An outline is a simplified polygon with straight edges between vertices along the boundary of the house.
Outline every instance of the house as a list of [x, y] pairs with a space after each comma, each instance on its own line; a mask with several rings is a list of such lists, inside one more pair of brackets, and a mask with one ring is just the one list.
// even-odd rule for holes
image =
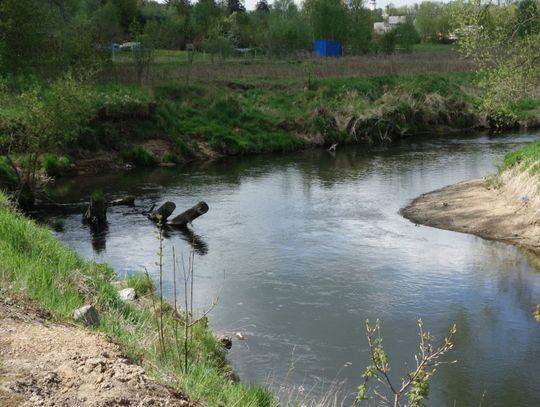
[[393, 16], [383, 15], [384, 20], [386, 21], [374, 23], [373, 28], [375, 33], [379, 34], [383, 34], [390, 31], [398, 26], [398, 25], [403, 24], [407, 22], [406, 16]]

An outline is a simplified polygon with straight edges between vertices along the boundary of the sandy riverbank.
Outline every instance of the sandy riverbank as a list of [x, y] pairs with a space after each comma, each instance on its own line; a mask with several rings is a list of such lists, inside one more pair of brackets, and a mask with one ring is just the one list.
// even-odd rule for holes
[[196, 406], [171, 387], [149, 378], [143, 368], [128, 361], [120, 347], [103, 334], [86, 330], [78, 326], [57, 321], [49, 314], [26, 300], [7, 298], [0, 293], [0, 405], [5, 407], [26, 406], [114, 406], [119, 405], [142, 406]]
[[446, 187], [423, 195], [417, 198], [408, 206], [401, 211], [404, 217], [418, 224], [454, 231], [473, 234], [487, 239], [501, 241], [518, 246], [534, 254], [536, 258], [540, 260], [540, 198], [538, 194], [538, 181], [536, 177], [529, 176], [527, 172], [509, 171], [496, 176], [470, 180]]

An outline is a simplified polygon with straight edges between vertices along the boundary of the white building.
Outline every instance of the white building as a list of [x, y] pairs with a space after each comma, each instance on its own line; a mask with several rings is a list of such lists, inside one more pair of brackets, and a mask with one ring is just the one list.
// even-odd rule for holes
[[373, 27], [376, 34], [383, 34], [390, 31], [395, 28], [399, 25], [406, 22], [406, 16], [382, 16], [386, 20], [382, 22], [376, 22]]

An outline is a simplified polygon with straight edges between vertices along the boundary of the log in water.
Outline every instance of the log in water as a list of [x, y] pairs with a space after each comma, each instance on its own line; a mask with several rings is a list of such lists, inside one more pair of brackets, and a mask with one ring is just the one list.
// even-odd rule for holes
[[186, 226], [186, 224], [190, 223], [197, 218], [208, 212], [209, 206], [203, 200], [191, 208], [185, 211], [167, 223], [172, 226], [179, 227]]

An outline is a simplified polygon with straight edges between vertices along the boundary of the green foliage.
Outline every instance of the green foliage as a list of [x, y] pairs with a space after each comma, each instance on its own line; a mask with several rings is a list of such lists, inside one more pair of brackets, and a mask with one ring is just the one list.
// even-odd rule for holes
[[518, 3], [518, 7], [516, 13], [516, 20], [515, 24], [517, 28], [517, 34], [522, 37], [540, 33], [540, 13], [537, 2], [534, 0], [522, 0]]
[[382, 34], [377, 37], [378, 41], [378, 45], [380, 49], [383, 53], [390, 54], [394, 52], [396, 47], [397, 40], [396, 37], [396, 33], [394, 29], [390, 31]]
[[519, 7], [499, 7], [492, 3], [485, 5], [475, 2], [471, 3], [459, 2], [452, 8], [453, 20], [459, 34], [460, 49], [466, 56], [475, 62], [479, 75], [478, 85], [481, 91], [478, 106], [492, 123], [500, 127], [515, 125], [517, 114], [515, 108], [516, 102], [536, 95], [536, 89], [540, 73], [540, 68], [535, 57], [540, 37], [540, 14], [532, 3], [521, 3]]
[[301, 50], [311, 49], [311, 33], [310, 28], [306, 21], [299, 12], [295, 4], [291, 1], [285, 0], [275, 6], [268, 16], [268, 31], [266, 37], [266, 46], [270, 54], [283, 55], [289, 55]]
[[49, 176], [53, 177], [57, 177], [63, 175], [70, 169], [72, 162], [67, 157], [63, 156], [59, 156], [51, 153], [47, 153], [41, 157], [41, 167], [45, 173]]
[[451, 28], [450, 15], [450, 7], [442, 3], [430, 1], [423, 1], [420, 4], [416, 13], [415, 24], [423, 41], [437, 41], [441, 38], [447, 36]]
[[515, 151], [508, 153], [504, 158], [500, 171], [504, 171], [515, 167], [522, 168], [529, 168], [532, 164], [537, 162], [540, 158], [540, 139], [539, 139], [528, 144], [524, 147]]
[[18, 186], [18, 182], [17, 173], [6, 156], [0, 156], [0, 189], [5, 189], [10, 190], [14, 189]]
[[24, 154], [24, 158], [16, 168], [21, 187], [28, 188], [31, 193], [35, 192], [38, 182], [37, 173], [39, 169], [41, 155], [48, 153], [53, 153], [63, 149], [75, 140], [79, 134], [86, 126], [94, 113], [94, 108], [92, 104], [92, 92], [87, 86], [68, 75], [47, 84], [33, 83], [16, 96], [17, 107], [10, 120], [10, 137], [5, 141], [7, 150], [11, 153]]
[[365, 8], [363, 0], [350, 0], [349, 2], [348, 25], [347, 23], [348, 31], [348, 37], [345, 45], [353, 50], [353, 52], [360, 52], [365, 53], [369, 51], [371, 46], [373, 21], [372, 13]]
[[409, 19], [406, 23], [400, 24], [394, 29], [391, 31], [394, 33], [395, 37], [396, 46], [400, 48], [401, 51], [411, 53], [414, 45], [420, 42], [420, 38], [418, 33], [412, 22]]
[[306, 0], [303, 4], [303, 11], [307, 16], [309, 20], [313, 34], [315, 39], [321, 39], [343, 41], [347, 40], [348, 27], [347, 29], [348, 12], [347, 8], [342, 0]]
[[124, 162], [133, 164], [137, 166], [148, 167], [156, 165], [158, 161], [152, 154], [147, 151], [141, 146], [133, 146], [125, 149], [120, 152], [120, 156], [123, 161]]
[[126, 283], [127, 287], [134, 288], [138, 298], [143, 297], [149, 295], [154, 295], [154, 290], [153, 283], [149, 275], [144, 274], [142, 275], [131, 275], [127, 277]]
[[[421, 407], [423, 401], [429, 398], [429, 381], [439, 365], [454, 363], [439, 360], [453, 348], [453, 339], [456, 332], [455, 324], [451, 328], [448, 335], [438, 347], [433, 347], [433, 339], [430, 333], [424, 331], [422, 321], [418, 320], [419, 334], [419, 351], [415, 356], [416, 366], [402, 379], [399, 385], [393, 382], [389, 375], [391, 369], [388, 357], [383, 346], [383, 342], [379, 319], [373, 327], [366, 320], [366, 335], [370, 351], [370, 362], [362, 375], [363, 383], [359, 385], [355, 401], [355, 405], [371, 400], [370, 390], [368, 386], [369, 381], [375, 380], [386, 388], [383, 392], [373, 388], [373, 393], [380, 398], [381, 404], [387, 405], [400, 406], [403, 398], [407, 398], [409, 407]], [[388, 398], [385, 393], [390, 394]]]

